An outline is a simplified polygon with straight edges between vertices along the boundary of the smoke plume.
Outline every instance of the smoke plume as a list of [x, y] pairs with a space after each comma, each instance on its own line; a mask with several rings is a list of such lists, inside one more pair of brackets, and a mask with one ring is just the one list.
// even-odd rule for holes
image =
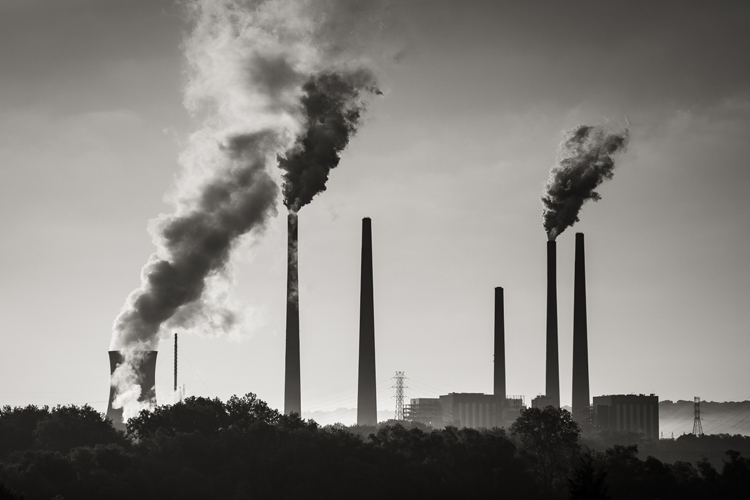
[[[363, 90], [374, 91], [374, 77], [367, 69], [350, 69], [362, 65], [362, 54], [353, 53], [363, 45], [354, 41], [370, 28], [361, 25], [378, 19], [379, 2], [336, 0], [186, 0], [185, 9], [191, 26], [183, 47], [188, 69], [183, 103], [201, 125], [189, 138], [180, 157], [181, 171], [171, 197], [174, 213], [159, 215], [148, 227], [157, 248], [141, 272], [141, 286], [130, 294], [113, 326], [111, 349], [125, 352], [156, 350], [160, 336], [200, 320], [224, 332], [237, 326], [237, 314], [222, 305], [233, 249], [249, 235], [261, 235], [269, 217], [275, 215], [279, 191], [275, 162], [282, 157], [288, 173], [294, 172], [295, 180], [284, 180], [284, 189], [295, 196], [289, 207], [297, 210], [324, 188], [328, 170], [338, 164], [338, 156], [356, 127], [363, 106], [358, 97]], [[138, 366], [124, 367], [113, 380], [117, 404], [130, 416], [137, 410], [138, 396], [129, 375]], [[125, 356], [124, 364], [138, 365], [138, 356]]]
[[567, 228], [579, 221], [578, 215], [584, 203], [589, 200], [597, 201], [602, 197], [594, 190], [605, 180], [612, 179], [615, 165], [612, 155], [625, 150], [629, 136], [627, 128], [621, 133], [610, 132], [599, 126], [580, 125], [567, 132], [558, 149], [557, 163], [552, 169], [542, 197], [543, 209], [543, 224], [548, 236], [548, 240], [552, 241]]
[[284, 170], [283, 192], [285, 205], [291, 212], [297, 212], [312, 200], [315, 195], [325, 190], [330, 170], [339, 164], [341, 151], [347, 146], [350, 136], [355, 133], [366, 104], [359, 98], [362, 91], [380, 94], [376, 86], [372, 73], [363, 68], [353, 72], [341, 73], [326, 73], [313, 75], [303, 86], [304, 94], [302, 102], [306, 120], [306, 132], [298, 137], [292, 149], [279, 159], [279, 167]]

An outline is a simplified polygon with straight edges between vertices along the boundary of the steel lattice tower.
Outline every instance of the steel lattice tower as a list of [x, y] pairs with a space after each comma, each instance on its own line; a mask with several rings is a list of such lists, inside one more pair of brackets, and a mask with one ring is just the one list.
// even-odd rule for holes
[[404, 385], [404, 379], [406, 378], [403, 371], [396, 371], [396, 375], [393, 377], [396, 381], [395, 385], [391, 387], [396, 389], [396, 396], [395, 394], [396, 401], [395, 420], [404, 420], [404, 406], [403, 402], [404, 398], [404, 389], [406, 388]]
[[701, 420], [700, 399], [699, 397], [694, 397], [694, 416], [693, 435], [699, 436], [704, 434], [703, 432]]

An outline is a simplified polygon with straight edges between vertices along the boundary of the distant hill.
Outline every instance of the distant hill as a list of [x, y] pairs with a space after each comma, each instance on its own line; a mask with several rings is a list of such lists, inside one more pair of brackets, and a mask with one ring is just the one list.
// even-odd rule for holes
[[[707, 434], [738, 434], [750, 436], [750, 400], [741, 402], [701, 402], [701, 416], [703, 432]], [[664, 438], [669, 438], [673, 433], [675, 437], [688, 433], [693, 431], [694, 412], [694, 402], [681, 400], [674, 402], [665, 399], [659, 403], [659, 417], [660, 431]]]

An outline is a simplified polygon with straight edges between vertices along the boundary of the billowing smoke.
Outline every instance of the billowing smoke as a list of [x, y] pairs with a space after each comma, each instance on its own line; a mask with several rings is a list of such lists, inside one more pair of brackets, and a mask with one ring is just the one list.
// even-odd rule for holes
[[[269, 217], [275, 215], [279, 189], [275, 164], [280, 157], [301, 180], [292, 206], [296, 210], [309, 201], [315, 193], [326, 189], [318, 171], [334, 167], [359, 119], [362, 108], [359, 92], [374, 89], [374, 79], [368, 69], [350, 69], [361, 65], [362, 55], [351, 52], [362, 45], [352, 42], [362, 23], [377, 21], [378, 2], [339, 0], [186, 0], [185, 7], [191, 26], [184, 44], [187, 72], [184, 102], [189, 112], [202, 124], [189, 138], [180, 159], [182, 170], [170, 199], [175, 207], [173, 213], [160, 215], [149, 226], [157, 249], [141, 271], [141, 286], [130, 294], [114, 324], [111, 349], [125, 352], [156, 350], [161, 335], [168, 335], [171, 329], [194, 325], [198, 320], [221, 332], [233, 329], [238, 321], [237, 314], [223, 306], [233, 249], [250, 235], [260, 235]], [[126, 365], [113, 380], [115, 400], [125, 415], [133, 415], [142, 405], [127, 373], [133, 372]], [[138, 357], [123, 355], [124, 364], [138, 365]], [[300, 165], [296, 155], [303, 156], [310, 166]], [[285, 192], [292, 181], [284, 180]]]
[[292, 212], [297, 212], [312, 200], [315, 195], [325, 190], [330, 170], [339, 164], [341, 151], [347, 146], [350, 136], [355, 133], [366, 104], [359, 98], [362, 91], [381, 94], [375, 85], [375, 80], [371, 72], [365, 69], [360, 69], [352, 72], [314, 74], [303, 86], [304, 94], [302, 102], [306, 120], [306, 132], [299, 135], [291, 151], [279, 159], [279, 166], [284, 170], [283, 179], [284, 204]]
[[579, 221], [578, 215], [584, 203], [589, 200], [597, 201], [602, 197], [594, 190], [605, 180], [612, 179], [615, 165], [612, 155], [625, 150], [629, 136], [627, 129], [620, 133], [609, 132], [600, 126], [580, 125], [567, 132], [558, 149], [557, 163], [551, 170], [542, 199], [544, 207], [543, 214], [543, 225], [551, 242], [567, 228]]
[[290, 150], [278, 158], [279, 166], [283, 171], [283, 182], [284, 204], [289, 209], [288, 272], [287, 307], [294, 310], [293, 314], [298, 314], [299, 303], [298, 284], [298, 223], [297, 212], [311, 201], [316, 194], [325, 191], [330, 170], [340, 163], [340, 155], [357, 129], [365, 104], [359, 97], [362, 92], [381, 94], [375, 85], [375, 78], [369, 70], [362, 68], [354, 71], [317, 73], [311, 76], [303, 86], [302, 107], [305, 119], [305, 129], [298, 136]]

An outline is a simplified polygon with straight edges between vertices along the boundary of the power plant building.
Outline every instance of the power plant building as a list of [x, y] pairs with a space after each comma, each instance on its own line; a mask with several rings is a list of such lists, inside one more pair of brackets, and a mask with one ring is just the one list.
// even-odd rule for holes
[[511, 425], [525, 407], [523, 396], [511, 396], [505, 399], [504, 405], [499, 404], [500, 399], [496, 395], [477, 393], [452, 393], [436, 398], [419, 398], [410, 400], [411, 404], [405, 406], [405, 418], [414, 421], [435, 427], [453, 426], [457, 427], [482, 428], [507, 427]]
[[412, 421], [417, 422], [434, 427], [441, 427], [445, 425], [445, 416], [439, 398], [414, 398], [410, 400], [411, 404], [405, 405], [404, 412], [404, 418]]
[[659, 436], [659, 419], [658, 396], [652, 395], [615, 395], [597, 396], [593, 398], [593, 424], [599, 430], [625, 431], [641, 433], [650, 439], [657, 440]]
[[502, 418], [498, 403], [499, 399], [494, 395], [489, 395], [478, 393], [452, 393], [438, 397], [445, 414], [446, 424], [458, 427], [485, 428], [499, 427], [499, 424]]
[[532, 399], [531, 404], [531, 408], [538, 408], [542, 409], [548, 406], [559, 407], [557, 405], [558, 401], [554, 397], [545, 395], [540, 395]]

